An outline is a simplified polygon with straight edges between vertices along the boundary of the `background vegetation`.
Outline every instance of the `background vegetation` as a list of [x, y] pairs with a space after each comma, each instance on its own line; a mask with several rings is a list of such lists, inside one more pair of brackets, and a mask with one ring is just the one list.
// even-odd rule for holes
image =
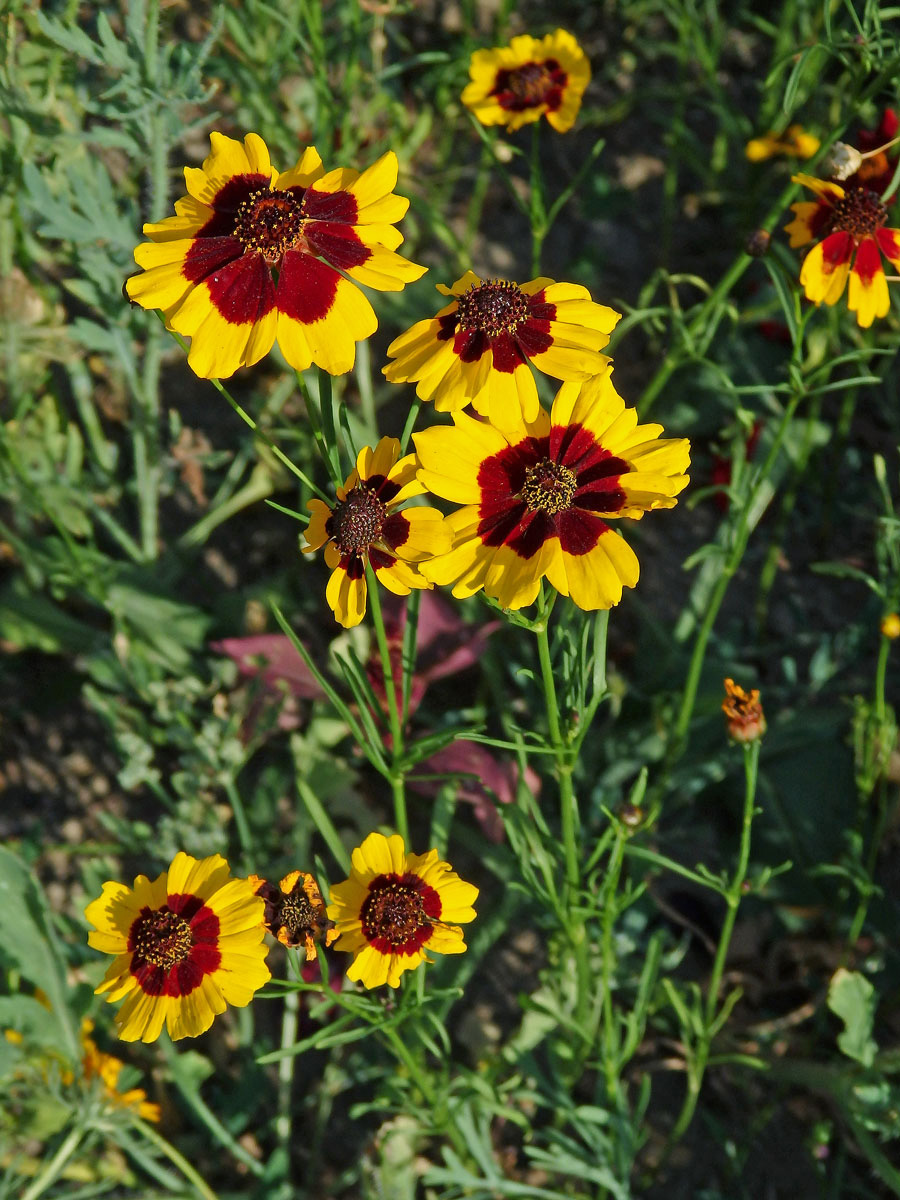
[[[2, 23], [0, 219], [0, 689], [0, 1026], [16, 1035], [0, 1040], [0, 1197], [378, 1198], [875, 1197], [900, 1194], [898, 1029], [896, 661], [879, 621], [899, 604], [897, 312], [863, 332], [843, 305], [813, 310], [797, 292], [798, 257], [782, 236], [796, 160], [746, 161], [747, 140], [797, 121], [827, 144], [875, 127], [898, 93], [897, 9], [878, 3], [796, 0], [775, 7], [676, 0], [544, 4], [275, 0], [208, 5], [8, 1]], [[676, 509], [637, 528], [642, 582], [610, 616], [608, 658], [596, 656], [594, 618], [556, 612], [551, 645], [564, 721], [596, 711], [578, 766], [585, 868], [579, 903], [592, 940], [589, 994], [546, 883], [561, 872], [553, 732], [547, 727], [534, 638], [481, 602], [424, 598], [410, 740], [421, 752], [450, 754], [428, 773], [408, 762], [412, 848], [439, 847], [482, 891], [467, 951], [396, 994], [339, 990], [346, 957], [329, 954], [329, 984], [270, 953], [276, 985], [193, 1044], [115, 1047], [109, 1010], [91, 995], [106, 966], [87, 946], [83, 909], [105, 880], [160, 871], [176, 851], [225, 854], [238, 873], [315, 869], [323, 882], [344, 877], [332, 851], [391, 823], [391, 793], [275, 619], [276, 608], [346, 703], [385, 730], [383, 675], [367, 632], [342, 633], [324, 603], [325, 566], [300, 558], [297, 523], [271, 505], [303, 512], [308, 493], [208, 382], [196, 378], [154, 314], [130, 308], [121, 293], [143, 221], [164, 217], [181, 191], [180, 168], [206, 156], [209, 130], [261, 133], [282, 168], [315, 143], [327, 164], [367, 165], [388, 148], [400, 155], [406, 254], [432, 270], [402, 293], [373, 296], [381, 328], [337, 387], [354, 440], [400, 433], [413, 393], [380, 377], [387, 342], [435, 307], [434, 287], [465, 270], [526, 280], [536, 246], [546, 275], [579, 282], [626, 314], [613, 339], [617, 387], [631, 404], [693, 443], [692, 485]], [[577, 35], [594, 75], [574, 132], [541, 131], [539, 160], [549, 203], [578, 180], [550, 229], [529, 202], [529, 131], [505, 138], [478, 132], [459, 103], [471, 50], [559, 25]], [[273, 444], [325, 485], [314, 436], [294, 377], [274, 355], [231, 380], [231, 392]], [[96, 1036], [163, 1109], [158, 1128], [111, 1104], [84, 1075], [78, 1023], [89, 1013]], [[762, 688], [769, 729], [757, 757], [728, 744], [720, 711], [723, 676]], [[744, 253], [758, 228], [773, 235], [764, 259]]]

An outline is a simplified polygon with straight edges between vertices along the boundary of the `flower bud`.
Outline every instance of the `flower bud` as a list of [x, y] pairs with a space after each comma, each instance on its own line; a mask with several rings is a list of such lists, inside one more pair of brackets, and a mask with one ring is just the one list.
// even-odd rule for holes
[[767, 730], [766, 721], [760, 701], [759, 689], [752, 689], [749, 693], [727, 677], [724, 682], [726, 696], [722, 704], [722, 710], [726, 717], [727, 731], [732, 740], [741, 743], [751, 743], [761, 738]]
[[880, 633], [891, 640], [894, 640], [900, 637], [900, 614], [894, 612], [883, 615], [880, 625]]

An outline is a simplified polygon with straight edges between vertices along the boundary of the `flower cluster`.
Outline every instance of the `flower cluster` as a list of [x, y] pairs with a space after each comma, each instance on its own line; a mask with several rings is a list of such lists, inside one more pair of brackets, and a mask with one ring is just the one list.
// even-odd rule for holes
[[[105, 883], [100, 897], [88, 905], [84, 913], [94, 928], [87, 937], [91, 946], [115, 957], [97, 991], [111, 1003], [126, 999], [115, 1019], [120, 1039], [154, 1042], [166, 1026], [172, 1039], [199, 1036], [229, 1004], [243, 1008], [269, 979], [264, 938], [267, 931], [287, 948], [303, 947], [307, 960], [314, 959], [319, 942], [355, 954], [347, 976], [371, 988], [386, 983], [396, 988], [401, 973], [429, 960], [427, 950], [451, 955], [466, 950], [460, 925], [473, 920], [478, 889], [460, 879], [433, 849], [424, 855], [408, 854], [401, 838], [372, 833], [353, 853], [351, 877], [331, 889], [332, 903], [326, 909], [314, 876], [296, 869], [276, 886], [255, 875], [247, 879], [232, 878], [226, 861], [217, 855], [198, 861], [182, 851], [155, 881], [138, 875], [132, 888], [114, 881]], [[100, 1051], [89, 1036], [94, 1026], [88, 1021], [83, 1030], [84, 1078], [99, 1079], [110, 1101], [157, 1121], [160, 1113], [139, 1088], [120, 1093], [117, 1082], [124, 1063]]]

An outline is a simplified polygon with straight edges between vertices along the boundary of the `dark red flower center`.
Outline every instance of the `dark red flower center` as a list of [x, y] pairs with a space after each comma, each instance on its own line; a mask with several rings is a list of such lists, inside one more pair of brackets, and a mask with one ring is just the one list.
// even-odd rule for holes
[[286, 251], [302, 242], [304, 221], [302, 200], [286, 191], [273, 191], [264, 187], [250, 193], [239, 205], [236, 212], [233, 236], [239, 240], [246, 250], [259, 251], [270, 264], [277, 263]]
[[413, 954], [428, 940], [432, 932], [434, 921], [440, 917], [442, 905], [438, 893], [413, 872], [402, 875], [392, 873], [378, 876], [369, 883], [369, 892], [361, 907], [360, 918], [362, 931], [368, 942], [383, 953]]
[[526, 469], [524, 486], [521, 495], [531, 511], [542, 511], [554, 514], [570, 507], [577, 487], [576, 474], [569, 468], [546, 457]]
[[478, 330], [492, 337], [505, 333], [514, 333], [518, 326], [528, 318], [528, 297], [513, 283], [495, 279], [490, 279], [482, 283], [472, 286], [458, 299], [457, 324], [459, 328]]
[[538, 104], [542, 101], [547, 92], [553, 85], [551, 74], [544, 63], [528, 63], [517, 70], [511, 72], [508, 84], [509, 89], [520, 100], [530, 105]]
[[847, 191], [843, 197], [832, 200], [828, 232], [846, 232], [855, 238], [869, 237], [885, 224], [888, 213], [878, 194], [865, 188], [854, 188]]
[[342, 554], [358, 554], [380, 537], [387, 517], [386, 505], [375, 492], [364, 483], [360, 483], [348, 492], [344, 500], [337, 502], [327, 523], [327, 531], [337, 545]]
[[520, 111], [545, 105], [549, 111], [555, 111], [560, 107], [563, 90], [569, 78], [556, 58], [550, 58], [539, 62], [531, 61], [514, 68], [505, 68], [498, 70], [493, 87], [490, 94], [497, 97], [498, 102], [505, 110]]
[[190, 925], [183, 917], [171, 911], [166, 905], [157, 910], [144, 910], [133, 925], [130, 937], [130, 948], [135, 956], [167, 971], [189, 956], [194, 941]]
[[204, 976], [218, 970], [221, 963], [219, 944], [220, 924], [217, 914], [206, 906], [201, 898], [191, 894], [169, 893], [166, 904], [156, 909], [143, 907], [133, 922], [128, 935], [128, 949], [131, 954], [130, 971], [146, 995], [185, 996], [201, 985]]

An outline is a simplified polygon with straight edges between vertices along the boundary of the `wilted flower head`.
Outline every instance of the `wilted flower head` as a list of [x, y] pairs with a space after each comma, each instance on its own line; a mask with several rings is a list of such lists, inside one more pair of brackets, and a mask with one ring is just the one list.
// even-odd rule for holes
[[726, 695], [721, 709], [725, 713], [728, 733], [733, 740], [740, 743], [749, 743], [760, 739], [766, 732], [766, 721], [760, 701], [760, 693], [757, 688], [747, 692], [730, 678], [725, 678], [724, 683]]

